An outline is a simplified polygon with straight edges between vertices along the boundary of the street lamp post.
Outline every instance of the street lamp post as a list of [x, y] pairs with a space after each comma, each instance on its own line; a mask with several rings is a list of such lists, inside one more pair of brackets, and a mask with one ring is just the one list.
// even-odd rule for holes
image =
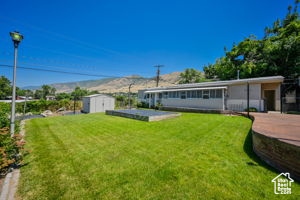
[[10, 128], [10, 132], [12, 138], [14, 136], [15, 128], [15, 109], [16, 91], [16, 76], [17, 64], [17, 60], [18, 46], [21, 41], [22, 41], [23, 37], [20, 33], [15, 31], [16, 32], [10, 32], [10, 36], [12, 37], [12, 40], [14, 44], [14, 64], [13, 77], [13, 81], [12, 98], [11, 111]]

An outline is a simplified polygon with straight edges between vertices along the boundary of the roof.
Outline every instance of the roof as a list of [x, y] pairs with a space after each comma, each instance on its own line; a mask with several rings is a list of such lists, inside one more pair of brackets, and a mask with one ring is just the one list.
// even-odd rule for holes
[[284, 78], [283, 76], [271, 76], [269, 77], [260, 77], [256, 78], [240, 79], [224, 81], [215, 81], [198, 83], [186, 84], [180, 84], [175, 86], [163, 87], [150, 88], [146, 89], [146, 91], [169, 90], [167, 91], [174, 89], [194, 88], [211, 87], [225, 86], [232, 85], [244, 84], [249, 83], [266, 83], [283, 82]]
[[145, 91], [145, 93], [153, 93], [162, 92], [169, 91], [167, 92], [178, 91], [182, 91], [197, 90], [201, 90], [216, 89], [227, 89], [227, 86], [222, 86], [218, 87], [208, 87], [194, 88], [190, 88], [184, 89], [186, 88], [176, 89], [169, 89], [155, 90]]
[[115, 98], [113, 97], [108, 95], [100, 94], [94, 94], [92, 95], [82, 97], [84, 98], [88, 98], [99, 97], [100, 96], [110, 98]]

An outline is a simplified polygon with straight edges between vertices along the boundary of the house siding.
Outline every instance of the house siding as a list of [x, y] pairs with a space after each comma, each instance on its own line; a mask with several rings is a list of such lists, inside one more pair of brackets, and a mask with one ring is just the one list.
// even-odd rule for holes
[[173, 99], [169, 98], [171, 99], [162, 99], [161, 102], [163, 106], [172, 107], [187, 107], [194, 108], [211, 109], [223, 109], [223, 100], [221, 99], [196, 99], [198, 98], [192, 99]]

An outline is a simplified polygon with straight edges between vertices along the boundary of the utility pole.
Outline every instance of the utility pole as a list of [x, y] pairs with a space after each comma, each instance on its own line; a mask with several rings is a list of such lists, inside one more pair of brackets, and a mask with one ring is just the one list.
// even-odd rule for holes
[[160, 78], [160, 68], [164, 66], [162, 65], [155, 65], [157, 66], [153, 66], [157, 68], [156, 77], [156, 87], [158, 87]]
[[11, 110], [10, 128], [10, 133], [12, 138], [14, 136], [15, 128], [15, 110], [16, 92], [16, 76], [17, 64], [17, 60], [18, 46], [21, 41], [22, 41], [23, 37], [20, 33], [15, 31], [16, 32], [10, 32], [10, 37], [11, 35], [14, 45], [14, 62], [13, 79], [12, 97]]
[[73, 104], [74, 102], [73, 107], [73, 113], [75, 116], [76, 110], [76, 95], [74, 95], [74, 97], [73, 102], [74, 100]]
[[26, 104], [27, 100], [28, 96], [27, 98], [28, 94], [26, 90], [25, 97], [25, 99], [23, 111], [23, 118], [25, 116], [26, 112]]
[[130, 108], [131, 110], [131, 88], [133, 84], [134, 86], [134, 83], [131, 83], [129, 86], [128, 99], [129, 110]]

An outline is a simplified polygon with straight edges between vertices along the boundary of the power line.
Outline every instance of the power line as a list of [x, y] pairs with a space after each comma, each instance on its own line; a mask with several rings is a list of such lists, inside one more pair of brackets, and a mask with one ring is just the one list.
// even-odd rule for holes
[[[90, 49], [96, 52], [98, 52], [102, 51], [101, 53], [105, 52], [110, 54], [122, 56], [135, 58], [136, 59], [141, 59], [138, 57], [134, 56], [123, 53], [110, 49], [98, 46], [98, 45], [93, 44], [79, 40], [75, 38], [70, 37], [62, 34], [47, 30], [44, 29], [31, 24], [26, 23], [22, 23], [18, 20], [2, 16], [0, 16], [0, 19], [4, 19], [4, 20], [19, 24], [30, 29], [31, 29], [45, 33], [49, 35], [51, 35], [57, 37], [56, 40], [59, 38], [64, 41], [68, 40], [69, 41], [73, 43], [73, 45], [82, 46], [82, 47]], [[45, 34], [41, 35], [45, 38]], [[55, 39], [52, 37], [50, 37], [50, 39]]]
[[[34, 57], [25, 56], [23, 55], [19, 55], [19, 57], [21, 57], [25, 59], [28, 59], [41, 62], [51, 62], [56, 64], [67, 65], [71, 65], [77, 68], [83, 68], [84, 70], [89, 69], [94, 70], [99, 69], [99, 66], [95, 65], [92, 65], [78, 64], [66, 62], [62, 60], [46, 59], [42, 59]], [[42, 64], [30, 63], [19, 61], [19, 63], [29, 65], [34, 65], [42, 67], [58, 68], [65, 69], [73, 69], [73, 68], [58, 66], [55, 65], [55, 66], [52, 65], [50, 66]], [[135, 73], [136, 73], [136, 71], [124, 70], [118, 70], [118, 72]], [[10, 53], [8, 53], [10, 52], [3, 51], [2, 54], [5, 55], [14, 55]], [[10, 62], [10, 60], [2, 59], [0, 61], [2, 61], [6, 62], [6, 61]], [[116, 68], [116, 66], [112, 66], [114, 67], [109, 67], [109, 69]], [[92, 59], [89, 60], [92, 61]], [[70, 55], [72, 55], [71, 53]], [[80, 57], [82, 57], [81, 55]], [[83, 58], [85, 58], [84, 56]], [[142, 72], [141, 74], [143, 74]]]
[[[130, 79], [134, 79], [138, 80], [139, 79], [143, 79], [147, 80], [147, 78], [139, 77], [126, 77], [114, 76], [99, 74], [91, 74], [87, 73], [71, 72], [66, 71], [52, 70], [48, 69], [34, 68], [30, 67], [18, 66], [18, 68], [27, 70], [40, 71], [56, 73], [69, 74], [77, 75], [88, 76], [96, 77], [107, 78], [121, 78]], [[0, 64], [0, 66], [5, 67], [11, 68], [13, 67], [12, 65]]]

